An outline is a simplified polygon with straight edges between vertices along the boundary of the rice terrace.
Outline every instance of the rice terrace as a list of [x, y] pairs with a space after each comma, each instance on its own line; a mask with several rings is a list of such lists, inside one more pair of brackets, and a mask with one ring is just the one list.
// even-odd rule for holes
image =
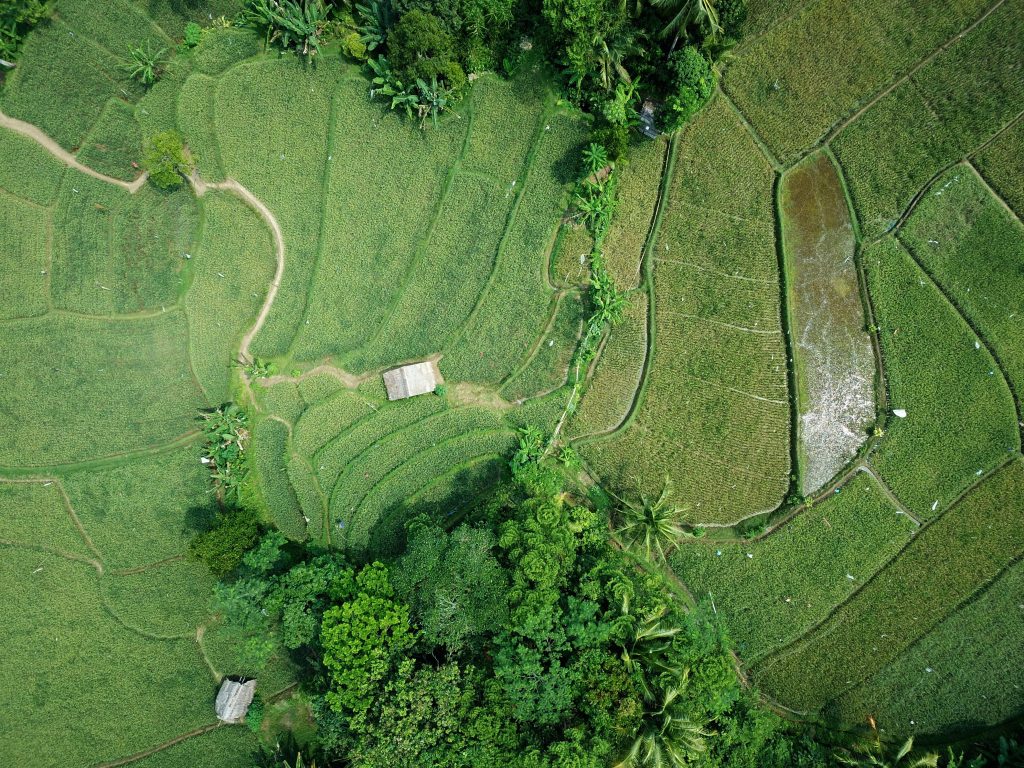
[[0, 0], [0, 635], [0, 765], [100, 768], [420, 768], [620, 768], [1024, 765], [1024, 0], [193, 0]]

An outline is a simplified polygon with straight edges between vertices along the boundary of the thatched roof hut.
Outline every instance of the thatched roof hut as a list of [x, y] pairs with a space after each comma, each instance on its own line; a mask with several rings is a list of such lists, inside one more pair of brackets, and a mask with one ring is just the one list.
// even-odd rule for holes
[[216, 714], [219, 720], [228, 723], [238, 723], [244, 719], [254, 697], [256, 685], [256, 680], [249, 680], [245, 682], [241, 682], [225, 678], [217, 695], [215, 705]]
[[436, 363], [429, 361], [423, 361], [386, 371], [383, 375], [384, 382], [389, 400], [396, 400], [433, 392], [442, 379]]

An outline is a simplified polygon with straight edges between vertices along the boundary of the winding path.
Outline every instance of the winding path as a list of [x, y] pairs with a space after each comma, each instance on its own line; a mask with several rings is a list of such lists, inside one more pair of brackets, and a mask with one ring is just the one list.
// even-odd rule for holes
[[[285, 267], [285, 246], [282, 231], [276, 218], [266, 205], [249, 190], [237, 181], [230, 178], [220, 183], [205, 183], [196, 173], [188, 178], [197, 197], [203, 196], [208, 190], [225, 191], [235, 194], [261, 217], [272, 232], [275, 248], [276, 269], [263, 304], [251, 328], [245, 333], [240, 344], [239, 355], [243, 360], [250, 358], [249, 349], [253, 340], [265, 323], [282, 281]], [[133, 181], [129, 182], [105, 175], [83, 164], [37, 126], [9, 116], [0, 111], [0, 126], [33, 140], [64, 165], [94, 178], [119, 187], [133, 194], [139, 191], [147, 181], [148, 174], [144, 173]], [[242, 368], [242, 377], [247, 389], [251, 385], [247, 373]]]

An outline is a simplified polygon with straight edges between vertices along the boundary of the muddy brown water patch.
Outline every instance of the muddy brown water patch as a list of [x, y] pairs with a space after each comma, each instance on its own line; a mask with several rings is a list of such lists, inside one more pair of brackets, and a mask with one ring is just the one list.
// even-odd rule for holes
[[854, 257], [856, 242], [849, 210], [840, 179], [826, 154], [820, 153], [789, 171], [783, 178], [780, 194], [784, 251], [797, 384], [798, 442], [801, 471], [801, 491], [806, 494], [819, 489], [853, 457], [866, 438], [866, 429], [874, 418], [874, 360], [860, 294]]

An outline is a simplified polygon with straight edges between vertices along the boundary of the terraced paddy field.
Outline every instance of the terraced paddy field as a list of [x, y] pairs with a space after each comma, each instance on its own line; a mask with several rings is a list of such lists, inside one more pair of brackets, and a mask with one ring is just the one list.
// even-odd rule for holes
[[[619, 169], [619, 206], [604, 246], [608, 270], [630, 298], [623, 322], [607, 332], [580, 385], [580, 404], [562, 419], [588, 302], [589, 235], [572, 219], [572, 191], [591, 120], [562, 101], [554, 74], [529, 55], [513, 80], [485, 73], [438, 128], [420, 132], [368, 98], [365, 75], [333, 54], [311, 67], [273, 53], [248, 29], [210, 30], [148, 90], [132, 83], [118, 61], [130, 44], [174, 45], [189, 20], [234, 13], [241, 3], [219, 0], [192, 14], [175, 3], [114, 0], [100, 19], [86, 0], [56, 0], [57, 18], [32, 34], [0, 93], [0, 336], [8, 341], [0, 371], [0, 599], [8, 607], [0, 688], [15, 694], [0, 706], [0, 757], [26, 765], [187, 765], [246, 766], [257, 737], [244, 727], [216, 726], [211, 702], [221, 675], [238, 672], [230, 634], [209, 606], [211, 576], [184, 552], [215, 501], [200, 456], [197, 412], [235, 397], [249, 404], [253, 464], [267, 518], [290, 538], [342, 549], [355, 558], [398, 550], [408, 518], [423, 511], [455, 524], [472, 495], [502, 478], [520, 426], [555, 430], [584, 460], [580, 482], [597, 481], [619, 494], [658, 493], [667, 478], [704, 538], [684, 540], [668, 563], [695, 598], [713, 601], [750, 678], [771, 702], [846, 729], [874, 716], [887, 735], [974, 733], [1024, 712], [1019, 670], [1024, 356], [1024, 238], [1019, 147], [1024, 106], [1021, 0], [849, 4], [827, 0], [750, 3], [748, 29], [708, 106], [676, 135], [636, 145]], [[198, 162], [191, 187], [159, 193], [136, 168], [144, 136], [179, 129]], [[407, 361], [436, 361], [444, 388], [407, 401], [387, 401], [380, 373]], [[259, 683], [268, 703], [295, 682], [283, 656]], [[258, 356], [275, 369], [268, 377], [242, 376], [237, 361]]]

